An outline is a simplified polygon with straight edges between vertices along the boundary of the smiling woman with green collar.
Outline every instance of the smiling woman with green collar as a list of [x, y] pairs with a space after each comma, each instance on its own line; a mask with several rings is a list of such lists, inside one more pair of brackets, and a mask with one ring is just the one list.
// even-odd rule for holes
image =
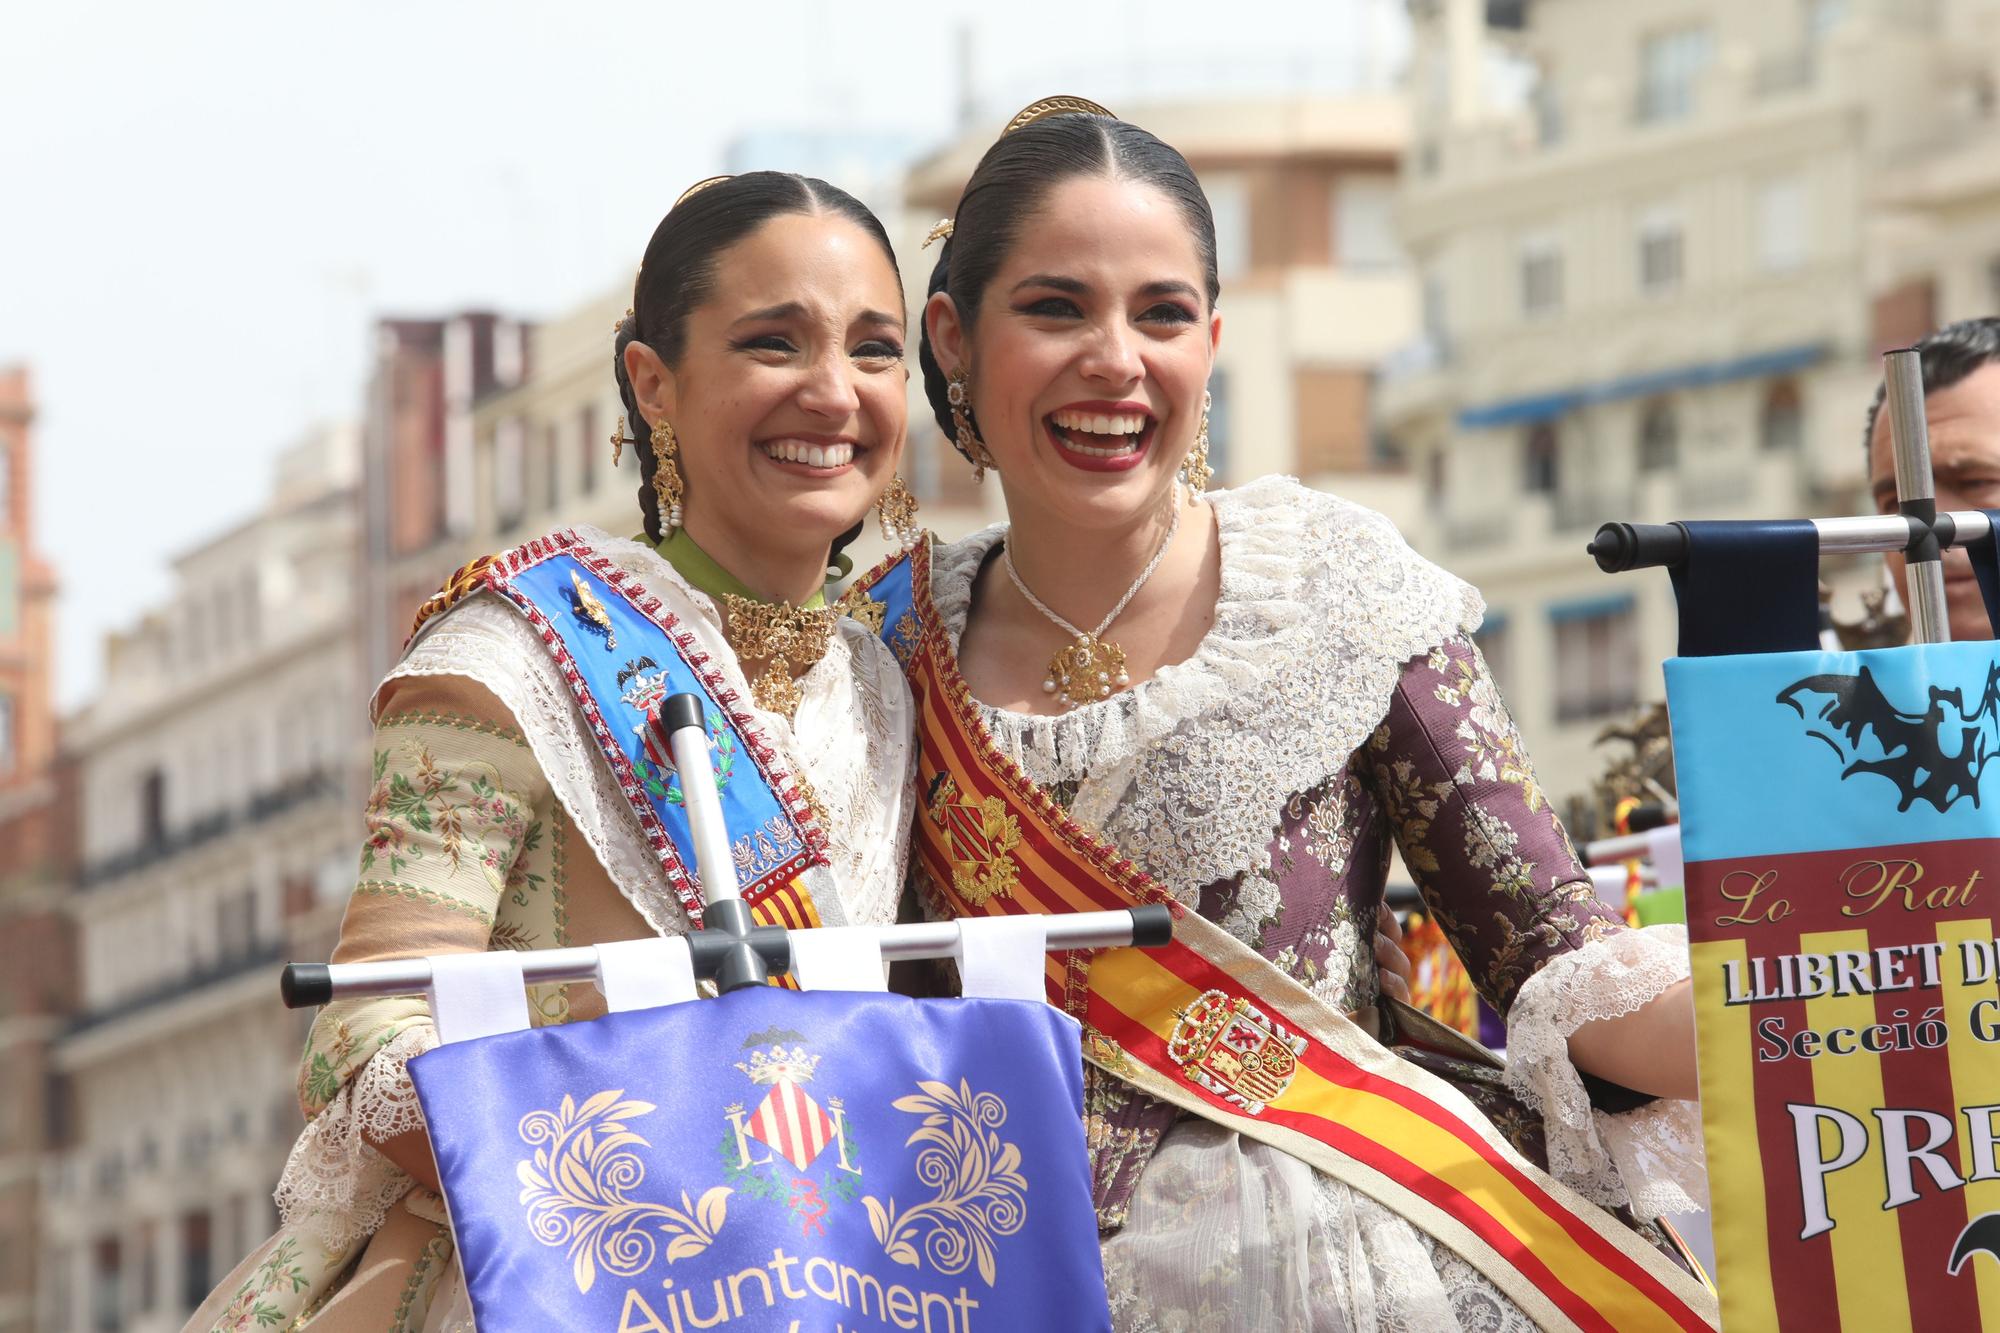
[[[645, 539], [620, 540], [586, 527], [559, 532], [466, 567], [421, 609], [410, 645], [375, 695], [374, 777], [356, 883], [333, 960], [355, 962], [463, 951], [561, 947], [687, 931], [700, 901], [676, 776], [652, 717], [669, 693], [702, 693], [741, 878], [761, 920], [801, 926], [892, 922], [903, 872], [912, 711], [899, 667], [877, 637], [824, 598], [830, 563], [873, 505], [892, 541], [912, 534], [913, 506], [895, 474], [907, 428], [904, 312], [895, 258], [879, 221], [851, 196], [819, 180], [766, 172], [708, 181], [685, 194], [654, 232], [615, 344], [615, 371], [642, 461]], [[301, 1063], [299, 1093], [308, 1120], [277, 1193], [285, 1225], [223, 1282], [188, 1327], [393, 1330], [455, 1327], [463, 1287], [405, 1061], [437, 1043], [423, 1000], [340, 1001], [321, 1010]], [[590, 1018], [604, 1009], [594, 988], [550, 985], [529, 992], [537, 1023]]]

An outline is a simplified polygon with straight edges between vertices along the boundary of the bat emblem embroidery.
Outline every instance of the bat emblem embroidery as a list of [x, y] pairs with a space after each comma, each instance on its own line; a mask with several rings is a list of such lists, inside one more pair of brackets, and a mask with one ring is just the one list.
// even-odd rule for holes
[[1924, 712], [1908, 713], [1890, 701], [1865, 665], [1858, 674], [1819, 674], [1795, 682], [1777, 695], [1776, 702], [1791, 707], [1806, 723], [1807, 734], [1828, 744], [1843, 763], [1842, 781], [1857, 774], [1873, 774], [1889, 779], [1899, 791], [1899, 813], [1921, 798], [1942, 814], [1963, 797], [1979, 806], [1979, 784], [1986, 764], [2000, 753], [2000, 662], [1990, 663], [1984, 687], [1973, 708], [1965, 708], [1963, 690], [1932, 685]]

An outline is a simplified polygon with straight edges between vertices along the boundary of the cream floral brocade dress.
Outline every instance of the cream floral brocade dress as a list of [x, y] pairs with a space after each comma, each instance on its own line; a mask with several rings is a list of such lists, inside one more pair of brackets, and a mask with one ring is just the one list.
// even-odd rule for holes
[[[1473, 589], [1415, 555], [1382, 517], [1281, 477], [1212, 496], [1221, 538], [1221, 587], [1213, 626], [1193, 656], [1124, 694], [1053, 719], [983, 708], [983, 720], [1004, 755], [1188, 904], [1269, 958], [1335, 1009], [1354, 1012], [1377, 998], [1372, 935], [1393, 841], [1483, 994], [1510, 1018], [1508, 1074], [1424, 1059], [1485, 1112], [1518, 1147], [1591, 1199], [1648, 1217], [1699, 1207], [1706, 1187], [1695, 1104], [1659, 1101], [1615, 1117], [1591, 1107], [1565, 1038], [1589, 1018], [1627, 1013], [1688, 974], [1681, 928], [1632, 931], [1600, 904], [1532, 774], [1515, 728], [1470, 637], [1484, 611]], [[1366, 1196], [1280, 1152], [1145, 1096], [1091, 1066], [1086, 1077], [1086, 1114], [1113, 1322], [1126, 1333], [1282, 1330], [1286, 1333], [1525, 1333], [1535, 1325], [1455, 1253]], [[936, 551], [931, 593], [954, 644], [965, 626], [973, 583], [1002, 536], [993, 528]]]
[[[547, 652], [519, 614], [488, 592], [464, 601], [429, 625], [375, 695], [374, 778], [357, 875], [333, 961], [354, 962], [493, 948], [536, 949], [685, 932], [689, 925]], [[386, 1333], [471, 1327], [443, 1204], [369, 1145], [422, 1124], [405, 1063], [437, 1042], [422, 999], [336, 1002], [320, 1011], [301, 1062], [298, 1093], [308, 1120], [279, 1185], [280, 1231], [228, 1275], [186, 1327], [196, 1331], [306, 1328], [318, 1333]], [[805, 775], [829, 821], [831, 867], [808, 873], [815, 903], [827, 925], [893, 922], [903, 878], [912, 751], [910, 698], [895, 659], [863, 625], [844, 619], [825, 657], [800, 680], [803, 697], [794, 719], [758, 711], [754, 716], [788, 765]], [[742, 700], [751, 698], [712, 603], [647, 546], [578, 528], [586, 542], [640, 579], [696, 637]], [[530, 988], [530, 1010], [538, 1026], [597, 1016], [604, 1005], [592, 985]]]

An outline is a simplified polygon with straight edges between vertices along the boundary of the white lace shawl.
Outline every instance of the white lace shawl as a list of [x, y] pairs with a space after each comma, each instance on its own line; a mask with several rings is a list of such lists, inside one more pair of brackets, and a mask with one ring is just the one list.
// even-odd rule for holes
[[[895, 920], [905, 867], [909, 789], [915, 770], [912, 703], [900, 667], [888, 649], [863, 626], [844, 618], [825, 656], [800, 681], [802, 697], [795, 719], [753, 709], [754, 717], [786, 763], [805, 773], [828, 816], [829, 866], [809, 873], [808, 882], [825, 925], [888, 924]], [[690, 926], [553, 661], [523, 616], [491, 594], [479, 594], [439, 616], [384, 679], [446, 675], [470, 678], [490, 690], [513, 715], [551, 788], [617, 887], [653, 929], [664, 935], [684, 934]], [[435, 1028], [419, 1019], [376, 1053], [307, 1126], [295, 1144], [275, 1195], [286, 1225], [304, 1225], [331, 1249], [373, 1232], [412, 1181], [371, 1146], [423, 1124], [405, 1063], [436, 1044]], [[752, 697], [714, 605], [647, 546], [581, 526], [575, 530], [593, 548], [631, 573], [691, 631], [741, 700]]]
[[[1382, 720], [1406, 664], [1447, 639], [1476, 630], [1485, 608], [1476, 590], [1413, 552], [1383, 516], [1282, 476], [1211, 495], [1221, 546], [1221, 578], [1213, 625], [1192, 656], [1122, 694], [1051, 718], [982, 706], [982, 718], [999, 749], [1040, 784], [1078, 783], [1071, 814], [1106, 837], [1192, 908], [1204, 887], [1220, 880], [1268, 873], [1271, 844], [1285, 800], [1339, 772]], [[1510, 1014], [1509, 1081], [1546, 1119], [1552, 1172], [1598, 1202], [1684, 1212], [1706, 1193], [1697, 1104], [1664, 1100], [1622, 1117], [1594, 1112], [1567, 1052], [1566, 1038], [1587, 1020], [1629, 1013], [1689, 973], [1686, 951], [1660, 932], [1623, 932], [1558, 959], [1524, 985]], [[932, 592], [945, 631], [956, 644], [969, 613], [973, 580], [1005, 532], [996, 525], [934, 552]]]

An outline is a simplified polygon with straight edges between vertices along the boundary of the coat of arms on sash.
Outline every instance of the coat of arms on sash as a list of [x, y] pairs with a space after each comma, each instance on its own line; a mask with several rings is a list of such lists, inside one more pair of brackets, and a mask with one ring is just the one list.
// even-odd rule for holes
[[[739, 1193], [785, 1203], [804, 1235], [825, 1235], [823, 1219], [834, 1203], [851, 1201], [858, 1192], [861, 1174], [841, 1099], [829, 1098], [823, 1107], [805, 1087], [816, 1075], [821, 1057], [806, 1051], [801, 1033], [770, 1028], [745, 1040], [748, 1059], [735, 1064], [756, 1085], [770, 1090], [748, 1113], [740, 1102], [725, 1108], [731, 1128], [720, 1149], [725, 1168]], [[816, 1179], [811, 1168], [825, 1159], [825, 1168]]]
[[1017, 818], [1006, 810], [1004, 799], [990, 795], [973, 804], [963, 800], [961, 790], [951, 776], [941, 774], [933, 785], [927, 806], [930, 819], [943, 831], [950, 856], [953, 893], [975, 908], [994, 898], [1008, 895], [1018, 883], [1018, 869], [1012, 854], [1023, 840]]
[[[658, 711], [669, 692], [668, 674], [650, 657], [643, 656], [627, 662], [617, 675], [621, 701], [640, 716], [631, 731], [640, 738], [643, 753], [634, 760], [634, 769], [647, 793], [678, 806], [683, 800], [676, 766], [660, 728], [656, 724]], [[724, 789], [733, 775], [736, 759], [736, 742], [722, 715], [711, 707], [705, 710], [705, 725], [713, 758], [718, 792]]]
[[1232, 999], [1219, 990], [1208, 990], [1179, 1014], [1168, 1044], [1168, 1055], [1192, 1082], [1231, 1102], [1250, 1115], [1257, 1115], [1286, 1091], [1297, 1072], [1298, 1057], [1308, 1045], [1247, 999]]

